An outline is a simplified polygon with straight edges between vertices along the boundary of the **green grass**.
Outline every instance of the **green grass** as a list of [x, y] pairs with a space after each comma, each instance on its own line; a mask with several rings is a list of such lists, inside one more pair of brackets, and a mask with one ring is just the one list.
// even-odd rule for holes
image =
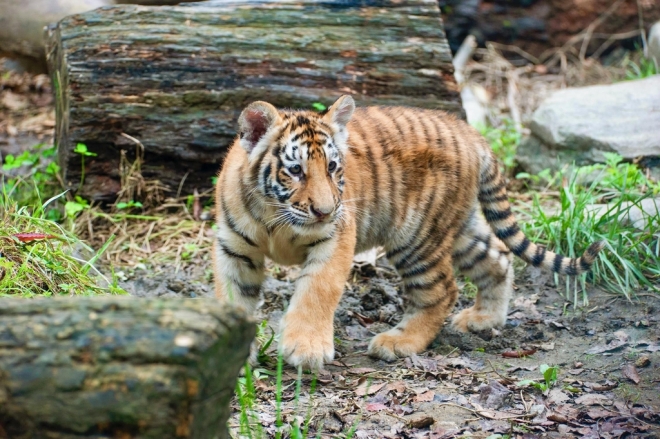
[[623, 62], [626, 69], [625, 78], [627, 80], [633, 80], [646, 78], [660, 73], [660, 68], [654, 59], [647, 58], [642, 55], [640, 50], [640, 54], [637, 58], [638, 62], [628, 59]]
[[516, 165], [515, 157], [517, 148], [522, 138], [520, 131], [517, 130], [512, 120], [505, 119], [500, 127], [480, 127], [479, 130], [489, 143], [499, 161], [504, 165], [504, 170], [507, 175], [512, 172]]
[[[315, 374], [310, 375], [304, 375], [302, 369], [298, 367], [296, 380], [284, 385], [284, 361], [281, 354], [277, 354], [276, 358], [272, 358], [267, 355], [266, 351], [274, 339], [273, 332], [268, 331], [267, 321], [263, 321], [258, 327], [256, 339], [261, 346], [259, 353], [259, 365], [253, 369], [247, 361], [244, 370], [244, 376], [239, 378], [236, 388], [236, 398], [240, 408], [238, 428], [230, 429], [231, 436], [252, 439], [263, 439], [272, 436], [272, 427], [268, 433], [261, 424], [259, 416], [258, 392], [255, 383], [261, 381], [275, 386], [274, 395], [266, 395], [269, 400], [274, 399], [275, 413], [275, 438], [284, 438], [301, 439], [310, 437], [310, 430], [314, 429], [317, 433], [315, 437], [321, 437], [323, 427], [322, 422], [312, 425], [314, 398], [316, 394], [317, 378]], [[283, 405], [284, 392], [289, 392], [293, 386], [294, 393], [293, 402], [293, 415], [289, 415], [285, 420], [283, 415], [285, 411]], [[332, 437], [352, 439], [362, 415], [358, 415], [355, 421], [345, 431]], [[304, 381], [309, 381], [308, 391], [309, 399], [304, 405], [301, 401]], [[261, 403], [268, 407], [266, 402]]]
[[[24, 297], [70, 295], [125, 294], [123, 290], [117, 286], [116, 281], [107, 279], [93, 266], [107, 245], [96, 253], [58, 223], [48, 218], [49, 207], [63, 195], [56, 196], [44, 202], [39, 201], [31, 206], [19, 205], [14, 194], [20, 190], [15, 186], [22, 183], [6, 184], [1, 178], [2, 190], [0, 197], [0, 296]], [[36, 191], [37, 200], [40, 194]]]
[[[546, 189], [554, 189], [559, 192], [559, 209], [554, 212], [543, 202], [540, 194], [536, 193], [532, 202], [519, 210], [519, 218], [523, 231], [535, 242], [547, 245], [549, 249], [571, 257], [579, 256], [591, 243], [603, 239], [607, 244], [594, 264], [591, 275], [592, 281], [613, 292], [621, 293], [628, 297], [643, 289], [658, 291], [658, 281], [660, 277], [660, 245], [654, 232], [660, 225], [660, 213], [654, 212], [642, 215], [649, 226], [644, 230], [639, 230], [624, 220], [628, 212], [647, 198], [657, 196], [660, 192], [660, 185], [647, 179], [635, 164], [622, 163], [621, 157], [610, 153], [607, 158], [607, 164], [579, 167], [571, 171], [558, 172], [553, 175], [546, 173]], [[566, 292], [573, 291], [574, 306], [578, 304], [577, 289], [577, 278], [572, 288], [567, 277]], [[519, 174], [518, 178], [535, 181], [529, 174]], [[599, 211], [593, 208], [597, 203], [605, 206]], [[584, 276], [579, 279], [584, 294]], [[586, 304], [587, 298], [583, 293], [582, 302]]]

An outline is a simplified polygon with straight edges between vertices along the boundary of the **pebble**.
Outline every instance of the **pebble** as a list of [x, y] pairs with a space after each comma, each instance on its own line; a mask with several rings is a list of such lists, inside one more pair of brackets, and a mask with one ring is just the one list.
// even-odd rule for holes
[[635, 366], [640, 367], [645, 367], [649, 366], [651, 362], [649, 356], [645, 355], [640, 357], [635, 361]]

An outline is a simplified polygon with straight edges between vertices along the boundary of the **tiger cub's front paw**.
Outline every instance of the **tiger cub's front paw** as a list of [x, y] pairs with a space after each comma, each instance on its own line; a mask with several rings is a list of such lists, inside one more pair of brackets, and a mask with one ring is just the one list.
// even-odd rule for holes
[[333, 328], [332, 319], [328, 322], [311, 321], [297, 313], [287, 313], [284, 317], [281, 326], [280, 351], [286, 361], [293, 366], [298, 366], [315, 371], [321, 370], [324, 363], [332, 361], [334, 357]]

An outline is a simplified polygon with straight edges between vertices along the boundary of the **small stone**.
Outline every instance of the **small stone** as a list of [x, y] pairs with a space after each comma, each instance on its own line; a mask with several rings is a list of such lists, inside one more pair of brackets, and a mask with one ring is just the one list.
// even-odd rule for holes
[[645, 355], [640, 357], [635, 361], [635, 366], [640, 367], [645, 367], [649, 366], [651, 362], [649, 356]]
[[410, 419], [409, 423], [412, 428], [425, 428], [431, 426], [435, 421], [432, 416], [422, 414], [417, 415], [413, 415]]

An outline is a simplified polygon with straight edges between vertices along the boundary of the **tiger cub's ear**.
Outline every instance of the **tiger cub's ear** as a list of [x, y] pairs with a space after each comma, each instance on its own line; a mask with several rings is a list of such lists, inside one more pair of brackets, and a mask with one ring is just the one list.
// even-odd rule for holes
[[340, 150], [345, 151], [348, 147], [347, 141], [349, 133], [346, 129], [346, 126], [350, 120], [355, 109], [355, 103], [352, 97], [348, 95], [342, 96], [329, 108], [324, 116], [324, 120], [330, 124], [336, 131], [336, 133], [334, 137]]
[[338, 129], [343, 130], [351, 118], [355, 109], [355, 103], [352, 97], [348, 95], [343, 95], [328, 109], [324, 117], [324, 119], [332, 124], [336, 124]]
[[271, 127], [281, 120], [276, 108], [267, 102], [259, 101], [252, 103], [245, 108], [241, 114], [238, 120], [241, 146], [250, 154]]

